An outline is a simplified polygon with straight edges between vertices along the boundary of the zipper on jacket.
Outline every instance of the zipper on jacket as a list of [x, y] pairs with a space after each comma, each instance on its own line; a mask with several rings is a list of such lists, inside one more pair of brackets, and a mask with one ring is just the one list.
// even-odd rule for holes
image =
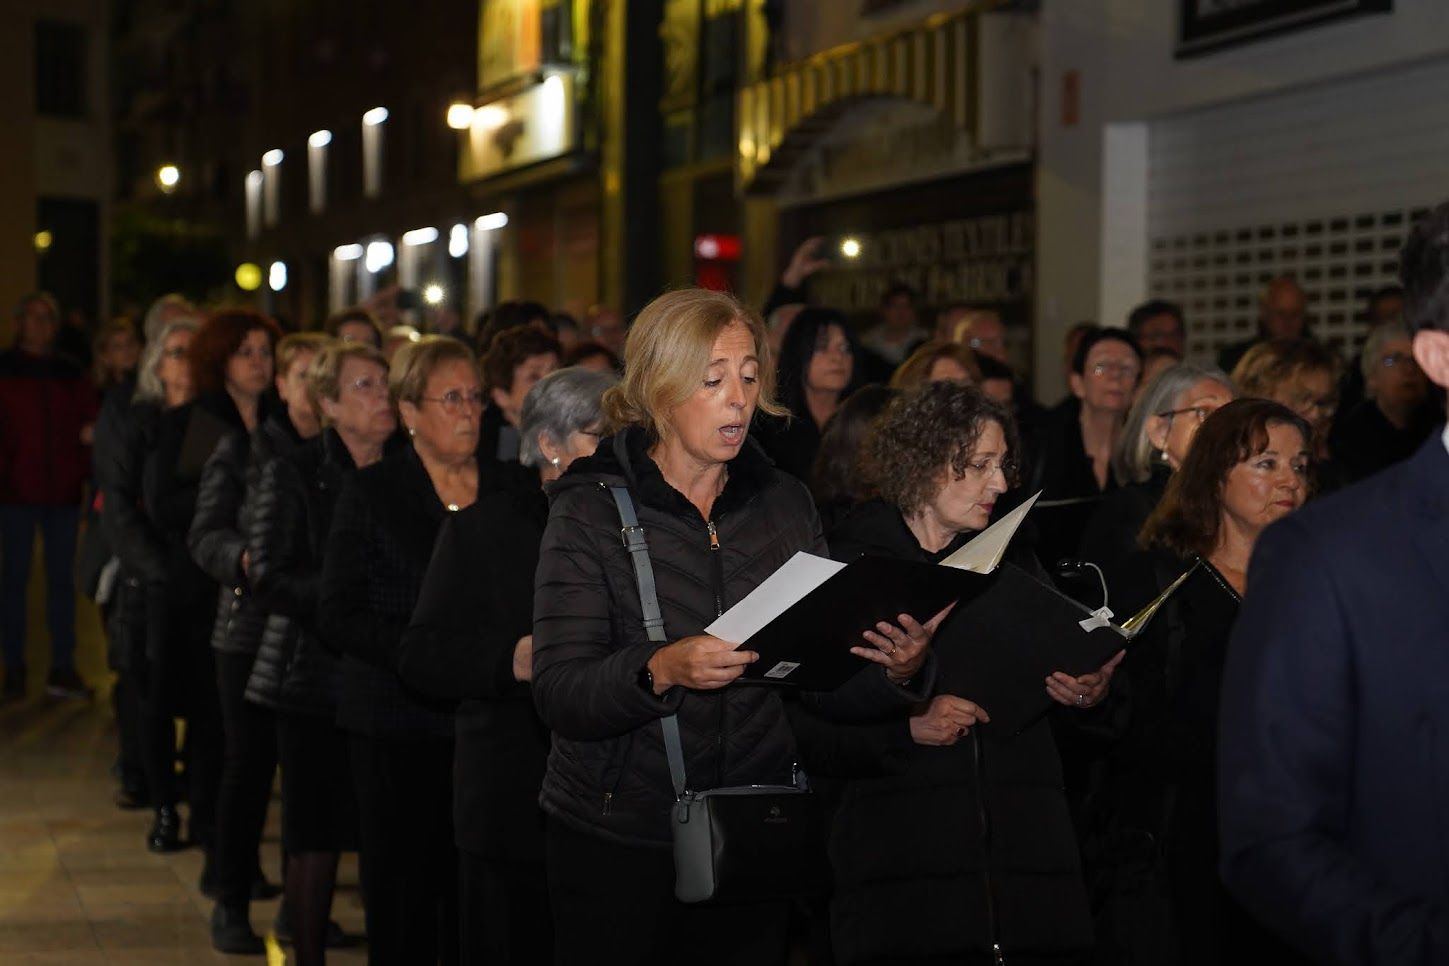
[[[723, 614], [724, 584], [722, 562], [720, 554], [721, 547], [715, 523], [711, 520], [706, 520], [706, 526], [710, 543], [710, 555], [714, 594], [715, 612], [717, 617]], [[725, 716], [726, 696], [722, 689], [717, 696], [718, 708], [716, 746], [716, 787], [724, 787], [725, 730]]]
[[612, 801], [616, 794], [624, 776], [631, 756], [633, 744], [633, 735], [631, 734], [625, 740], [626, 744], [620, 761], [618, 770], [610, 787], [603, 792], [602, 814], [607, 815], [611, 814]]
[[1001, 946], [993, 879], [991, 871], [991, 829], [988, 809], [986, 803], [985, 766], [982, 758], [977, 729], [972, 729], [970, 733], [973, 764], [977, 789], [977, 808], [983, 846], [983, 877], [985, 888], [989, 934], [994, 966], [1005, 966], [1004, 954]]

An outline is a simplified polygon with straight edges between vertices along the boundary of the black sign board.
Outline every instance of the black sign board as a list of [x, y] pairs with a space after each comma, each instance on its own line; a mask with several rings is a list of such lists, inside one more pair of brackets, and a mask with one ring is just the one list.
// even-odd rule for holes
[[1180, 22], [1176, 54], [1178, 58], [1190, 57], [1207, 51], [1317, 24], [1330, 19], [1392, 10], [1393, 0], [1180, 0]]

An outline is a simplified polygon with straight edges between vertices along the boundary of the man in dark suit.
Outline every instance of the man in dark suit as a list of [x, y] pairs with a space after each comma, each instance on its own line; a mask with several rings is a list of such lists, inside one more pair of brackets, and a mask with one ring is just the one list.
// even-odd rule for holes
[[[1449, 963], [1449, 438], [1437, 430], [1413, 458], [1290, 516], [1263, 534], [1251, 563], [1246, 598], [1235, 630], [1224, 675], [1219, 762], [1221, 870], [1229, 890], [1257, 916], [1320, 963], [1410, 966]], [[1414, 227], [1401, 258], [1415, 358], [1435, 383], [1449, 387], [1449, 210], [1446, 203]]]

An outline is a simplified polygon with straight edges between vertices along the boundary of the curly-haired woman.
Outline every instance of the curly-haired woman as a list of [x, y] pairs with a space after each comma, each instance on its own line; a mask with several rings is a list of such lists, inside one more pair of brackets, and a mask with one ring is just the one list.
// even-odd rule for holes
[[[939, 668], [935, 695], [911, 714], [852, 729], [838, 763], [814, 762], [816, 769], [847, 775], [867, 768], [877, 776], [845, 782], [829, 842], [836, 886], [831, 915], [835, 951], [840, 963], [989, 962], [999, 953], [1009, 962], [1070, 961], [1091, 949], [1092, 934], [1073, 828], [1062, 786], [1061, 766], [1048, 714], [1016, 734], [979, 734], [973, 726], [990, 720], [990, 711], [971, 701], [972, 683], [958, 663], [964, 649], [994, 644], [962, 614], [942, 623], [935, 643]], [[1015, 476], [1016, 430], [1008, 410], [976, 389], [942, 381], [895, 399], [873, 425], [863, 449], [864, 469], [880, 498], [859, 506], [830, 536], [831, 555], [844, 561], [864, 553], [937, 563], [987, 525], [996, 501]], [[1115, 711], [1104, 706], [1116, 660], [1099, 670], [1076, 678], [1058, 672], [1044, 682], [1064, 726], [1104, 728]], [[1007, 550], [1007, 560], [1046, 581], [1031, 551], [1019, 541]], [[903, 819], [882, 826], [882, 814]]]

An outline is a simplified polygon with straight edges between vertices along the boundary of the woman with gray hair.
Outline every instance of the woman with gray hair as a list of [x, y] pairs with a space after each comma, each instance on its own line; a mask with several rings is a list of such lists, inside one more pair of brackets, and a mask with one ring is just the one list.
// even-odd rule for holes
[[107, 622], [121, 689], [121, 713], [134, 718], [147, 800], [156, 812], [146, 842], [152, 852], [169, 852], [183, 848], [175, 776], [177, 701], [166, 684], [177, 676], [178, 654], [159, 645], [157, 635], [148, 632], [166, 623], [167, 587], [185, 566], [184, 553], [175, 553], [145, 496], [147, 474], [162, 471], [155, 461], [161, 417], [189, 403], [194, 395], [188, 349], [199, 325], [189, 319], [167, 323], [145, 349], [132, 402], [124, 414], [120, 438], [112, 439], [109, 432], [97, 439], [96, 474], [104, 508], [101, 519], [119, 560], [118, 591]]
[[1442, 416], [1429, 402], [1430, 383], [1413, 357], [1411, 332], [1401, 321], [1382, 324], [1371, 331], [1364, 346], [1361, 359], [1365, 398], [1340, 416], [1330, 432], [1329, 447], [1333, 460], [1342, 468], [1347, 482], [1358, 481], [1414, 454]]
[[1113, 474], [1123, 485], [1104, 496], [1084, 532], [1079, 556], [1101, 567], [1110, 588], [1119, 583], [1124, 561], [1136, 549], [1138, 533], [1161, 498], [1171, 475], [1180, 467], [1202, 422], [1213, 412], [1237, 396], [1230, 379], [1218, 369], [1183, 363], [1162, 371], [1142, 390], [1127, 416], [1112, 457]]
[[553, 936], [544, 863], [543, 815], [537, 802], [549, 747], [549, 732], [534, 710], [531, 689], [534, 573], [549, 508], [541, 485], [558, 479], [574, 460], [593, 453], [604, 428], [600, 400], [616, 380], [612, 375], [575, 367], [545, 375], [525, 396], [519, 418], [521, 464], [486, 463], [477, 503], [449, 517], [441, 528], [413, 618], [401, 645], [400, 672], [409, 686], [429, 696], [457, 702], [454, 801], [455, 840], [459, 850], [462, 963], [551, 963]]

